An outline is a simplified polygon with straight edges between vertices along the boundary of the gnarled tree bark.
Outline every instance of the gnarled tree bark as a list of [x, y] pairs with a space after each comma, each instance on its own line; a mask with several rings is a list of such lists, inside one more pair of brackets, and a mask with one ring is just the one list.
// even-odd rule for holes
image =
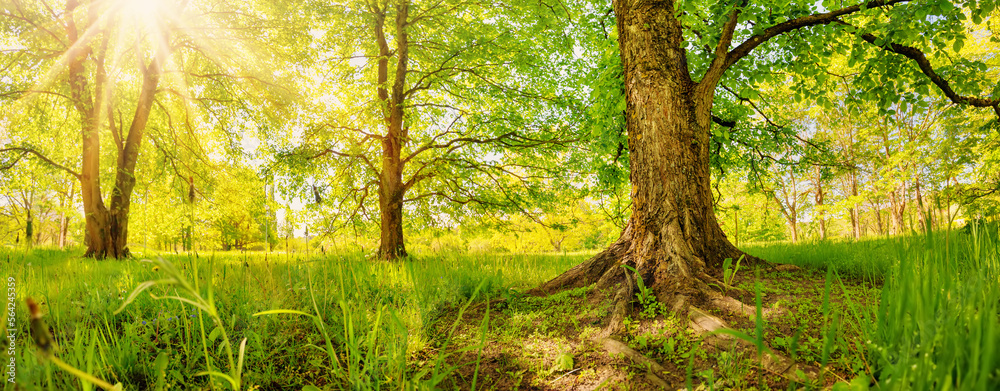
[[[709, 283], [716, 283], [725, 258], [737, 258], [744, 254], [729, 242], [718, 223], [713, 209], [710, 182], [709, 150], [712, 103], [716, 85], [724, 69], [722, 59], [712, 66], [700, 83], [690, 78], [680, 23], [675, 16], [672, 2], [644, 2], [624, 0], [615, 2], [626, 95], [626, 121], [630, 159], [632, 215], [620, 238], [602, 253], [537, 288], [535, 292], [546, 293], [596, 283], [598, 289], [619, 287], [615, 294], [618, 305], [612, 314], [610, 327], [614, 329], [626, 310], [623, 303], [632, 297], [631, 283], [635, 279], [623, 265], [634, 268], [659, 300], [679, 310], [688, 298], [707, 291]], [[730, 36], [724, 38], [720, 47], [728, 48]], [[760, 261], [751, 257], [744, 264]]]

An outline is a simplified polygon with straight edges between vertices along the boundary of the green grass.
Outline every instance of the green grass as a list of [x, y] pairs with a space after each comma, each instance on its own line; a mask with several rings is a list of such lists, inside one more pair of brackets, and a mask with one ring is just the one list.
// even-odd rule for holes
[[900, 261], [894, 264], [882, 292], [880, 305], [871, 322], [865, 325], [873, 373], [883, 390], [991, 390], [1000, 389], [1000, 280], [1000, 255], [997, 238], [974, 233], [953, 236], [947, 244], [941, 235], [913, 239], [898, 247]]
[[[515, 387], [564, 376], [596, 377], [600, 373], [586, 368], [564, 374], [536, 358], [496, 356], [496, 343], [575, 340], [566, 333], [594, 332], [596, 325], [578, 319], [597, 319], [606, 308], [589, 308], [583, 288], [548, 298], [527, 298], [518, 293], [550, 278], [585, 259], [589, 255], [443, 255], [394, 263], [369, 261], [357, 254], [308, 259], [278, 255], [224, 253], [193, 256], [165, 255], [163, 259], [178, 269], [172, 278], [166, 265], [140, 261], [95, 261], [74, 256], [82, 251], [0, 249], [0, 277], [13, 277], [17, 288], [16, 331], [17, 384], [27, 390], [91, 390], [93, 386], [41, 359], [38, 350], [29, 346], [28, 319], [23, 299], [29, 296], [40, 302], [58, 347], [56, 355], [68, 364], [128, 390], [231, 389], [433, 389], [505, 384]], [[936, 390], [1000, 390], [1000, 240], [983, 232], [927, 236], [751, 246], [746, 251], [772, 261], [805, 266], [807, 273], [763, 280], [785, 282], [756, 285], [755, 271], [744, 268], [736, 273], [745, 290], [760, 296], [791, 299], [768, 301], [791, 309], [784, 332], [769, 324], [746, 324], [746, 333], [802, 360], [837, 367], [837, 389]], [[671, 335], [646, 330], [628, 339], [635, 347], [660, 351], [653, 355], [684, 369], [704, 354], [694, 338], [675, 330]], [[734, 369], [731, 365], [714, 372], [702, 367], [688, 369], [699, 380], [745, 376], [728, 384], [768, 388], [759, 371]], [[752, 366], [752, 359], [735, 353], [698, 361]], [[603, 362], [598, 351], [579, 350], [577, 363]], [[140, 292], [124, 307], [132, 291], [143, 282], [169, 279]], [[811, 278], [809, 288], [796, 287], [796, 278]], [[498, 384], [497, 375], [517, 379]], [[485, 300], [507, 298], [501, 306]]]
[[[22, 299], [32, 297], [40, 302], [59, 349], [56, 355], [77, 368], [90, 368], [93, 375], [131, 389], [185, 389], [205, 387], [222, 390], [234, 387], [221, 377], [198, 376], [207, 371], [233, 375], [241, 341], [246, 340], [241, 389], [300, 389], [313, 383], [332, 389], [430, 388], [449, 370], [444, 366], [422, 372], [413, 366], [409, 356], [448, 343], [448, 337], [427, 332], [446, 310], [468, 304], [472, 298], [509, 296], [511, 289], [527, 289], [582, 261], [587, 256], [455, 256], [411, 260], [397, 263], [371, 262], [357, 255], [306, 260], [276, 256], [225, 254], [188, 256], [163, 256], [192, 287], [163, 283], [141, 292], [119, 314], [114, 314], [141, 282], [167, 278], [163, 265], [141, 261], [95, 261], [72, 256], [81, 253], [39, 249], [27, 253], [0, 249], [3, 277], [13, 277], [17, 288], [17, 383], [26, 389], [65, 390], [85, 388], [80, 380], [41, 361], [36, 350], [26, 347], [28, 318]], [[215, 307], [215, 315], [182, 300], [154, 298], [170, 296], [192, 299], [196, 293]], [[300, 311], [312, 317], [283, 314], [253, 316], [260, 312], [279, 309]], [[158, 371], [154, 361], [161, 353], [167, 356], [166, 367]]]
[[[877, 305], [868, 307], [851, 304], [843, 314], [842, 333], [851, 337], [842, 341], [859, 352], [855, 357], [856, 378], [852, 390], [870, 385], [887, 390], [1000, 390], [1000, 239], [988, 230], [969, 229], [961, 231], [895, 238], [870, 239], [856, 242], [843, 241], [816, 242], [797, 245], [782, 243], [749, 247], [748, 252], [774, 262], [795, 264], [805, 267], [835, 270], [839, 274], [882, 286]], [[836, 278], [838, 286], [843, 287], [843, 282]]]
[[789, 242], [759, 243], [745, 246], [744, 250], [750, 254], [775, 263], [787, 263], [822, 270], [832, 267], [842, 274], [848, 276], [881, 280], [899, 258], [900, 254], [897, 249], [905, 239], [893, 238], [889, 239], [883, 238], [873, 239], [869, 238], [856, 241], [844, 240], [834, 240], [807, 242], [793, 244]]

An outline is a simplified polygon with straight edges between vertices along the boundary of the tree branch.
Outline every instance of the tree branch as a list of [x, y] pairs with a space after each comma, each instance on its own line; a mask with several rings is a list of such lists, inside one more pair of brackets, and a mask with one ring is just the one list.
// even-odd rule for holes
[[540, 140], [522, 136], [515, 132], [509, 132], [493, 138], [485, 138], [461, 137], [453, 139], [445, 143], [437, 144], [429, 143], [422, 146], [403, 159], [402, 163], [404, 164], [421, 153], [431, 149], [447, 149], [449, 153], [464, 146], [474, 144], [487, 144], [496, 143], [505, 147], [512, 148], [531, 148], [547, 144], [566, 144], [577, 140]]
[[730, 13], [729, 18], [723, 26], [718, 43], [714, 51], [715, 56], [701, 81], [713, 86], [721, 77], [727, 67], [728, 50], [732, 43], [733, 36], [735, 29], [738, 24], [740, 11], [739, 6], [742, 4], [736, 4], [734, 9]]
[[[977, 97], [963, 96], [956, 93], [951, 87], [949, 83], [945, 80], [934, 70], [925, 54], [916, 48], [900, 44], [891, 43], [880, 46], [883, 50], [902, 55], [916, 62], [922, 73], [928, 77], [953, 103], [962, 105], [963, 104], [975, 107], [992, 107], [997, 116], [1000, 121], [1000, 98], [996, 99], [988, 99]], [[852, 34], [861, 38], [870, 44], [879, 46], [875, 43], [881, 39], [870, 33], [857, 34], [856, 30]], [[848, 26], [852, 26], [844, 21], [837, 20], [836, 23]]]
[[760, 45], [774, 37], [795, 30], [806, 27], [828, 24], [838, 20], [839, 17], [857, 12], [866, 9], [877, 8], [910, 1], [911, 0], [874, 0], [862, 5], [856, 5], [825, 13], [808, 15], [790, 20], [770, 27], [756, 35], [752, 36], [730, 52], [726, 57], [723, 70], [727, 69]]
[[332, 154], [336, 156], [361, 159], [373, 172], [379, 172], [377, 168], [373, 165], [366, 155], [362, 154], [350, 154], [338, 151], [331, 149], [325, 149], [325, 150], [314, 155], [310, 157], [306, 157], [307, 160], [311, 160], [330, 154]]
[[74, 176], [75, 178], [80, 179], [81, 175], [73, 170], [50, 159], [34, 149], [22, 147], [9, 147], [0, 149], [0, 153], [8, 152], [11, 151], [20, 152], [20, 156], [16, 157], [11, 163], [0, 167], [0, 170], [4, 170], [12, 168], [15, 164], [27, 154], [33, 154], [51, 166], [61, 169]]
[[15, 99], [19, 99], [25, 96], [29, 96], [32, 94], [45, 94], [52, 95], [64, 98], [68, 100], [72, 100], [72, 98], [66, 95], [61, 93], [43, 90], [13, 90], [0, 93], [0, 98], [12, 97]]
[[712, 121], [717, 124], [724, 127], [729, 128], [734, 128], [737, 124], [738, 123], [734, 120], [725, 120], [713, 114], [711, 117]]

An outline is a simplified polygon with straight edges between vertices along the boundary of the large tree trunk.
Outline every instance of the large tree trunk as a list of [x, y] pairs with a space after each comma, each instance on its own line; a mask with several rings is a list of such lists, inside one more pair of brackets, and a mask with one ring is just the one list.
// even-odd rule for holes
[[152, 104], [152, 95], [155, 91], [158, 75], [151, 80], [147, 79], [143, 86], [143, 93], [140, 98], [136, 113], [116, 165], [117, 173], [114, 187], [112, 191], [110, 208], [105, 206], [100, 188], [99, 167], [99, 135], [96, 126], [85, 129], [83, 169], [81, 173], [81, 185], [84, 208], [87, 217], [86, 221], [87, 247], [86, 256], [101, 259], [110, 257], [119, 259], [129, 257], [130, 252], [127, 246], [128, 234], [128, 222], [131, 198], [135, 183], [135, 167], [143, 133]]
[[[630, 4], [626, 1], [615, 1], [622, 62], [625, 76], [626, 118], [630, 164], [632, 215], [620, 238], [596, 256], [537, 288], [534, 292], [545, 293], [596, 283], [598, 289], [615, 287], [616, 304], [609, 327], [616, 327], [625, 314], [627, 302], [633, 297], [631, 287], [636, 277], [641, 278], [660, 300], [676, 310], [683, 309], [687, 298], [704, 294], [709, 290], [707, 283], [717, 281], [724, 258], [736, 258], [744, 254], [730, 243], [721, 229], [714, 213], [710, 188], [709, 137], [712, 98], [719, 75], [708, 74], [700, 84], [693, 82], [689, 76], [681, 29], [671, 2]], [[639, 275], [633, 276], [623, 265], [636, 269]], [[745, 259], [743, 264], [754, 263], [757, 259]]]
[[[130, 199], [135, 183], [135, 167], [142, 138], [149, 117], [166, 53], [162, 45], [157, 45], [156, 58], [140, 67], [143, 78], [133, 118], [127, 134], [122, 134], [122, 128], [116, 126], [111, 111], [112, 101], [111, 88], [114, 83], [110, 82], [104, 63], [108, 45], [108, 33], [96, 47], [84, 45], [78, 50], [72, 51], [68, 64], [68, 81], [72, 102], [81, 119], [82, 161], [80, 174], [81, 196], [86, 217], [86, 256], [101, 259], [109, 257], [124, 258], [130, 256], [127, 246]], [[116, 177], [112, 191], [110, 208], [105, 205], [102, 194], [100, 179], [100, 130], [103, 119], [107, 120], [117, 148]], [[68, 18], [65, 27], [70, 42], [77, 42], [79, 34], [75, 18]], [[97, 23], [96, 7], [89, 4], [85, 29], [96, 28]], [[91, 58], [96, 64], [94, 83], [90, 85], [85, 62]], [[76, 0], [67, 1], [67, 14], [73, 14], [81, 4]], [[109, 114], [105, 118], [101, 115], [106, 109]]]
[[[401, 172], [399, 168], [399, 149], [398, 142], [395, 146], [396, 150], [394, 156], [387, 154], [384, 160], [379, 190], [379, 201], [381, 220], [379, 258], [384, 259], [394, 259], [407, 256], [404, 244], [402, 227], [403, 213], [403, 190]], [[384, 141], [383, 146], [387, 149], [393, 147], [388, 143]]]
[[403, 205], [405, 192], [407, 187], [402, 178], [404, 163], [401, 158], [403, 145], [408, 141], [407, 129], [403, 126], [405, 93], [409, 45], [407, 29], [409, 1], [401, 1], [396, 4], [395, 37], [396, 48], [394, 53], [397, 59], [395, 73], [391, 88], [387, 88], [389, 77], [388, 59], [392, 55], [384, 32], [386, 9], [375, 9], [375, 33], [379, 49], [378, 78], [379, 82], [377, 90], [379, 100], [384, 104], [386, 133], [382, 138], [382, 164], [379, 186], [379, 202], [381, 219], [379, 259], [394, 259], [407, 256], [405, 248], [402, 228], [403, 224]]

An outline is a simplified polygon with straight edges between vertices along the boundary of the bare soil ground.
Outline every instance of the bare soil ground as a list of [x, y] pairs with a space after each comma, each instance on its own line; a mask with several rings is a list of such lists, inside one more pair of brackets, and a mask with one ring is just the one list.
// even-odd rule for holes
[[[642, 364], [624, 354], [612, 352], [599, 336], [606, 325], [612, 302], [606, 293], [583, 287], [544, 297], [533, 297], [513, 292], [506, 297], [473, 304], [457, 319], [461, 309], [454, 307], [444, 309], [431, 330], [436, 343], [417, 353], [418, 360], [430, 365], [442, 350], [449, 352], [446, 362], [459, 366], [447, 388], [511, 390], [684, 389], [690, 385], [697, 389], [721, 389], [756, 390], [825, 387], [849, 378], [864, 366], [864, 344], [851, 322], [870, 313], [878, 297], [879, 287], [870, 282], [833, 278], [828, 282], [824, 271], [804, 270], [747, 272], [737, 275], [728, 294], [751, 306], [746, 312], [755, 313], [756, 283], [760, 282], [761, 310], [764, 314], [763, 340], [772, 351], [820, 374], [817, 378], [796, 381], [794, 376], [783, 375], [761, 362], [754, 346], [731, 337], [728, 343], [719, 343], [719, 336], [698, 335], [688, 325], [689, 321], [659, 308], [645, 309], [637, 299], [625, 324], [625, 333], [611, 337], [663, 367], [656, 379], [650, 379], [650, 364]], [[757, 325], [754, 318], [721, 311], [711, 311], [733, 329], [754, 338]], [[447, 337], [453, 325], [457, 325], [451, 338]]]

